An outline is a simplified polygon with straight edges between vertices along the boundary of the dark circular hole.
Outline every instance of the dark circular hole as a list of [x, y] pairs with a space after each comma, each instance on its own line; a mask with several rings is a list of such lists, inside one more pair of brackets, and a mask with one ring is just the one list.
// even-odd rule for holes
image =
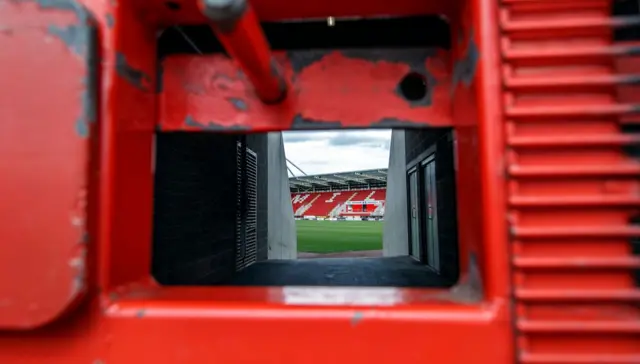
[[409, 101], [418, 101], [423, 99], [427, 94], [427, 81], [425, 77], [421, 74], [416, 72], [411, 72], [403, 77], [399, 85], [399, 90], [402, 96]]
[[179, 3], [172, 1], [167, 1], [166, 3], [165, 1], [165, 6], [171, 10], [176, 11], [181, 9], [181, 5]]

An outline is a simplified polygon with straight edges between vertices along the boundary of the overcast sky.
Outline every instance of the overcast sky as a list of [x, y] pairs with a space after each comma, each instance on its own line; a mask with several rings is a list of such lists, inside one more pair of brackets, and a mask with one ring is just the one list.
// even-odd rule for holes
[[[284, 132], [284, 140], [286, 157], [309, 175], [318, 174], [353, 171], [388, 167], [389, 151], [391, 130], [350, 130], [348, 131], [326, 131]], [[297, 176], [301, 174], [296, 169], [291, 168]]]

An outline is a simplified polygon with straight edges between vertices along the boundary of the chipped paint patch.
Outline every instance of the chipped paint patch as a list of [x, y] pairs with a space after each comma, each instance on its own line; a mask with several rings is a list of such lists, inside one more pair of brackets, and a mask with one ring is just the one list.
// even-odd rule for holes
[[328, 129], [338, 129], [342, 127], [341, 121], [325, 121], [317, 120], [306, 118], [299, 114], [294, 116], [291, 126], [291, 130], [298, 130]]
[[75, 130], [77, 135], [82, 138], [87, 138], [89, 135], [89, 128], [88, 123], [82, 118], [77, 119], [75, 125]]
[[192, 128], [197, 128], [206, 131], [245, 131], [250, 129], [247, 126], [237, 125], [226, 126], [216, 123], [212, 122], [204, 123], [199, 122], [189, 115], [188, 114], [184, 121], [184, 126]]
[[[12, 57], [3, 59], [4, 66], [3, 78], [18, 80], [24, 72], [32, 78], [28, 87], [17, 88], [8, 93], [8, 101], [14, 99], [27, 120], [32, 120], [28, 124], [12, 121], [4, 136], [4, 143], [9, 145], [7, 158], [14, 160], [25, 153], [40, 156], [55, 155], [59, 157], [55, 164], [71, 173], [52, 191], [38, 191], [23, 182], [32, 179], [34, 174], [15, 172], [10, 179], [22, 187], [14, 191], [18, 198], [8, 202], [12, 210], [20, 209], [21, 195], [30, 196], [35, 213], [30, 218], [51, 233], [45, 239], [27, 241], [17, 250], [20, 256], [42, 246], [56, 245], [61, 254], [50, 254], [35, 263], [27, 261], [19, 263], [8, 261], [8, 274], [17, 273], [15, 280], [2, 291], [16, 305], [5, 313], [0, 323], [3, 328], [33, 329], [55, 321], [74, 308], [88, 288], [87, 280], [86, 211], [86, 196], [85, 191], [90, 146], [87, 140], [79, 139], [89, 135], [88, 123], [95, 120], [92, 76], [94, 72], [95, 23], [91, 21], [91, 14], [78, 2], [70, 0], [44, 1], [0, 1], [0, 11], [9, 22], [15, 37], [0, 34], [3, 47], [13, 50]], [[20, 278], [20, 270], [29, 269], [29, 276], [38, 280], [54, 275], [59, 278], [48, 283], [45, 290], [25, 290]], [[22, 145], [20, 136], [34, 129], [55, 139], [56, 143]], [[18, 236], [28, 227], [19, 224], [6, 230], [2, 236]], [[35, 161], [35, 166], [50, 166], [51, 160]], [[9, 65], [21, 68], [26, 71], [15, 73]], [[43, 209], [38, 206], [52, 206]], [[48, 63], [51, 67], [41, 67]]]
[[241, 111], [247, 111], [248, 109], [248, 104], [243, 100], [239, 98], [233, 97], [229, 97], [225, 99], [230, 102], [234, 107], [236, 110]]
[[477, 65], [480, 56], [473, 32], [469, 33], [469, 39], [464, 56], [455, 62], [452, 77], [451, 92], [452, 96], [461, 82], [465, 87], [469, 87], [475, 77], [477, 69]]
[[373, 63], [384, 62], [400, 64], [406, 64], [409, 68], [409, 73], [416, 73], [421, 75], [426, 81], [426, 92], [425, 96], [418, 100], [408, 100], [400, 90], [400, 84], [401, 80], [399, 80], [395, 92], [399, 97], [407, 102], [412, 107], [432, 106], [433, 96], [433, 91], [438, 81], [426, 66], [429, 58], [437, 56], [437, 50], [430, 48], [421, 48], [419, 49], [399, 49], [395, 50], [383, 49], [348, 49], [337, 51], [316, 50], [288, 52], [287, 55], [294, 73], [298, 74], [307, 68], [322, 60], [326, 56], [332, 53], [337, 52], [346, 58], [361, 60]]
[[89, 35], [84, 25], [70, 25], [65, 27], [61, 27], [56, 25], [50, 25], [48, 28], [48, 33], [64, 42], [70, 50], [71, 50], [77, 55], [81, 57], [86, 57], [88, 51], [89, 39]]
[[346, 50], [341, 53], [346, 57], [356, 59], [360, 59], [372, 62], [385, 62], [405, 64], [409, 66], [409, 73], [414, 73], [418, 74], [424, 78], [426, 85], [426, 91], [425, 96], [417, 100], [408, 100], [401, 89], [401, 84], [402, 80], [398, 80], [398, 84], [395, 90], [396, 95], [405, 101], [412, 107], [418, 107], [431, 106], [433, 102], [433, 92], [438, 81], [429, 70], [427, 66], [428, 59], [437, 55], [436, 49], [428, 48], [423, 49], [411, 49], [403, 50], [401, 49], [392, 51], [386, 50]]
[[88, 41], [88, 45], [87, 49], [88, 53], [85, 57], [86, 70], [86, 74], [82, 81], [84, 90], [81, 96], [82, 110], [82, 114], [76, 122], [76, 130], [79, 136], [86, 138], [90, 133], [90, 128], [89, 124], [96, 122], [97, 118], [97, 108], [98, 102], [97, 97], [98, 67], [97, 30], [92, 26], [86, 30], [90, 35]]
[[111, 14], [106, 14], [105, 17], [105, 22], [108, 28], [112, 28], [115, 24], [115, 19], [113, 15]]
[[293, 70], [295, 74], [302, 72], [306, 68], [321, 60], [329, 52], [325, 51], [317, 51], [293, 51], [287, 52], [287, 57]]
[[352, 317], [351, 320], [351, 325], [353, 326], [357, 326], [362, 320], [364, 316], [364, 315], [362, 312], [358, 311], [356, 311]]
[[71, 299], [73, 299], [79, 295], [80, 293], [84, 291], [86, 282], [86, 264], [87, 252], [86, 248], [82, 247], [77, 255], [71, 258], [68, 263], [70, 268], [75, 271], [75, 273], [72, 281], [71, 294]]
[[371, 128], [406, 128], [404, 129], [411, 128], [424, 128], [428, 126], [423, 123], [415, 122], [408, 120], [404, 120], [388, 117], [371, 123]]
[[148, 91], [149, 87], [148, 86], [151, 81], [151, 77], [140, 70], [133, 67], [129, 64], [124, 54], [120, 52], [116, 52], [115, 59], [115, 66], [117, 74], [124, 79], [129, 83], [135, 87], [139, 89], [144, 91]]
[[144, 317], [146, 313], [144, 309], [141, 309], [136, 312], [136, 317], [138, 318], [142, 318]]
[[[161, 103], [159, 120], [162, 130], [201, 130], [205, 127], [215, 130], [227, 130], [226, 126], [241, 125], [252, 131], [291, 130], [319, 130], [353, 128], [419, 128], [452, 125], [449, 91], [450, 73], [447, 52], [424, 48], [404, 50], [392, 49], [374, 50], [368, 55], [366, 50], [327, 51], [295, 51], [275, 53], [275, 58], [280, 60], [290, 86], [290, 93], [282, 106], [267, 106], [255, 96], [250, 82], [239, 78], [241, 73], [236, 65], [227, 58], [220, 55], [201, 57], [168, 57], [163, 62], [164, 69], [163, 92], [166, 102]], [[430, 98], [422, 91], [414, 102], [397, 94], [398, 83], [408, 74], [420, 69], [429, 71], [425, 78], [429, 79], [432, 104], [427, 106]], [[372, 108], [373, 103], [388, 105], [387, 109]], [[237, 99], [244, 101], [246, 109]], [[293, 69], [303, 69], [298, 74]]]
[[34, 0], [41, 8], [46, 9], [50, 9], [71, 10], [76, 11], [76, 12], [85, 10], [75, 1], [71, 0]]
[[66, 0], [49, 0], [45, 1], [38, 1], [41, 7], [71, 10], [75, 13], [78, 19], [78, 23], [63, 27], [55, 25], [49, 25], [47, 32], [54, 37], [62, 41], [72, 53], [82, 59], [85, 64], [87, 75], [81, 82], [84, 88], [81, 98], [82, 106], [82, 111], [74, 126], [77, 135], [82, 138], [87, 138], [90, 133], [90, 129], [89, 124], [95, 121], [96, 117], [96, 107], [97, 103], [96, 96], [97, 64], [97, 32], [89, 12], [79, 5], [72, 1]]

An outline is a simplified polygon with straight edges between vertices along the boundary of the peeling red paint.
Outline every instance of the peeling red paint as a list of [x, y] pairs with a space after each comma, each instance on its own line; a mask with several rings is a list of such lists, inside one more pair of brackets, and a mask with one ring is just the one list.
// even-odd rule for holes
[[[334, 51], [302, 67], [292, 65], [290, 54], [276, 52], [276, 58], [283, 67], [285, 76], [291, 86], [287, 98], [279, 105], [265, 105], [254, 93], [251, 85], [244, 76], [235, 62], [221, 55], [205, 56], [170, 56], [163, 63], [164, 77], [161, 97], [159, 126], [161, 130], [202, 130], [196, 124], [207, 125], [214, 124], [223, 128], [240, 128], [259, 132], [285, 129], [334, 127], [357, 128], [403, 126], [450, 126], [450, 79], [447, 67], [448, 61], [446, 52], [433, 52], [433, 56], [424, 59], [407, 57], [405, 61], [377, 59], [371, 60], [346, 56], [344, 52]], [[415, 106], [399, 95], [397, 91], [399, 81], [416, 68], [416, 59], [419, 66], [435, 80], [430, 86], [431, 105]], [[237, 108], [237, 102], [242, 102], [243, 108]], [[189, 118], [197, 123], [185, 123]], [[416, 57], [425, 53], [416, 51]], [[302, 126], [300, 120], [309, 122]]]
[[0, 292], [10, 304], [0, 309], [0, 328], [27, 329], [41, 326], [58, 318], [79, 301], [85, 289], [87, 184], [91, 124], [95, 125], [94, 95], [90, 89], [94, 84], [89, 81], [96, 70], [88, 50], [94, 41], [92, 24], [88, 24], [89, 13], [73, 1], [37, 2], [0, 1], [0, 24], [11, 31], [0, 33], [0, 47], [6, 51], [0, 52], [0, 78], [9, 89], [0, 94], [0, 160], [0, 169], [7, 171], [2, 178], [3, 201], [0, 205], [0, 218], [3, 222], [0, 234], [3, 247], [0, 257]]

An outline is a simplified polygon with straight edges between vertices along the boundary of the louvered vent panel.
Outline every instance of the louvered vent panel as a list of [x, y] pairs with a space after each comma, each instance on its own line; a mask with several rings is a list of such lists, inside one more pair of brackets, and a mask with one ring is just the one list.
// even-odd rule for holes
[[507, 161], [510, 235], [513, 246], [513, 272], [517, 357], [520, 363], [640, 363], [640, 291], [637, 285], [637, 272], [640, 265], [636, 246], [640, 228], [633, 223], [640, 206], [640, 164], [638, 160], [640, 100], [640, 39], [621, 39], [617, 36], [622, 29], [636, 29], [640, 22], [637, 11], [615, 15], [615, 8], [626, 1], [600, 0], [501, 0], [500, 17], [505, 133], [507, 140]]

